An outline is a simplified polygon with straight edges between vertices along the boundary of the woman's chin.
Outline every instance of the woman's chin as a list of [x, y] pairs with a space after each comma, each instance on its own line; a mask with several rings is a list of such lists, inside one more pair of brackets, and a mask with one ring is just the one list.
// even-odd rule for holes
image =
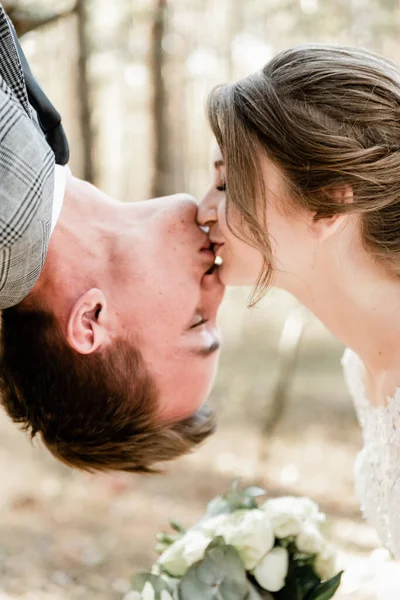
[[235, 269], [234, 265], [228, 264], [223, 264], [218, 267], [218, 276], [221, 282], [226, 286], [242, 286], [244, 287], [249, 286], [253, 286], [256, 284], [257, 278], [249, 278], [248, 273], [245, 274], [239, 271], [239, 269]]

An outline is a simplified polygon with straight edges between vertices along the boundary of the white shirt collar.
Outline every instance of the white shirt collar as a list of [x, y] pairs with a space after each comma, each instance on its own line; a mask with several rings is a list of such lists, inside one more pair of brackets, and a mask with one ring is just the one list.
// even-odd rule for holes
[[63, 204], [65, 193], [67, 176], [69, 172], [69, 167], [55, 164], [55, 169], [54, 193], [53, 202], [52, 216], [51, 227], [51, 234], [55, 227], [61, 212]]

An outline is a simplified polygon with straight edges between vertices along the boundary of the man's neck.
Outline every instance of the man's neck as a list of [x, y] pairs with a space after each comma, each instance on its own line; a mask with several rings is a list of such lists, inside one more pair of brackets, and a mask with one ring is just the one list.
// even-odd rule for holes
[[106, 274], [109, 240], [111, 236], [107, 224], [113, 207], [111, 201], [92, 186], [69, 175], [67, 183], [63, 207], [54, 231], [51, 237], [47, 256], [43, 270], [33, 291], [41, 295], [47, 305], [52, 306], [55, 312], [59, 318], [68, 313], [69, 306], [83, 293], [89, 288], [98, 286]]

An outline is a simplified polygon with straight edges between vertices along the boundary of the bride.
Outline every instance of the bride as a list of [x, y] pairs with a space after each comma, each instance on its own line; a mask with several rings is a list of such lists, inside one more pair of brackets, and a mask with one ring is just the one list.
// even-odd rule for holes
[[319, 317], [332, 332], [348, 347], [343, 358], [345, 375], [363, 431], [364, 446], [356, 461], [356, 490], [366, 517], [375, 525], [382, 540], [396, 558], [400, 560], [400, 70], [390, 62], [363, 50], [315, 45], [292, 48], [279, 54], [259, 72], [233, 84], [219, 86], [211, 93], [208, 103], [209, 120], [221, 152], [215, 159], [215, 182], [199, 207], [199, 224], [210, 227], [210, 236], [216, 252], [223, 260], [219, 275], [226, 285], [255, 285], [254, 302], [273, 284], [290, 292]]

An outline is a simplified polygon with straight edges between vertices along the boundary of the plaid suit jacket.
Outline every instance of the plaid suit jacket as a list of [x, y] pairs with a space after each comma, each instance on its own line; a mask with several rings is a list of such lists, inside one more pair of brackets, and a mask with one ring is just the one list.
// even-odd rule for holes
[[50, 234], [54, 188], [54, 154], [36, 120], [30, 105], [23, 72], [11, 26], [3, 8], [0, 3], [0, 310], [17, 304], [31, 291], [39, 276], [46, 257]]

